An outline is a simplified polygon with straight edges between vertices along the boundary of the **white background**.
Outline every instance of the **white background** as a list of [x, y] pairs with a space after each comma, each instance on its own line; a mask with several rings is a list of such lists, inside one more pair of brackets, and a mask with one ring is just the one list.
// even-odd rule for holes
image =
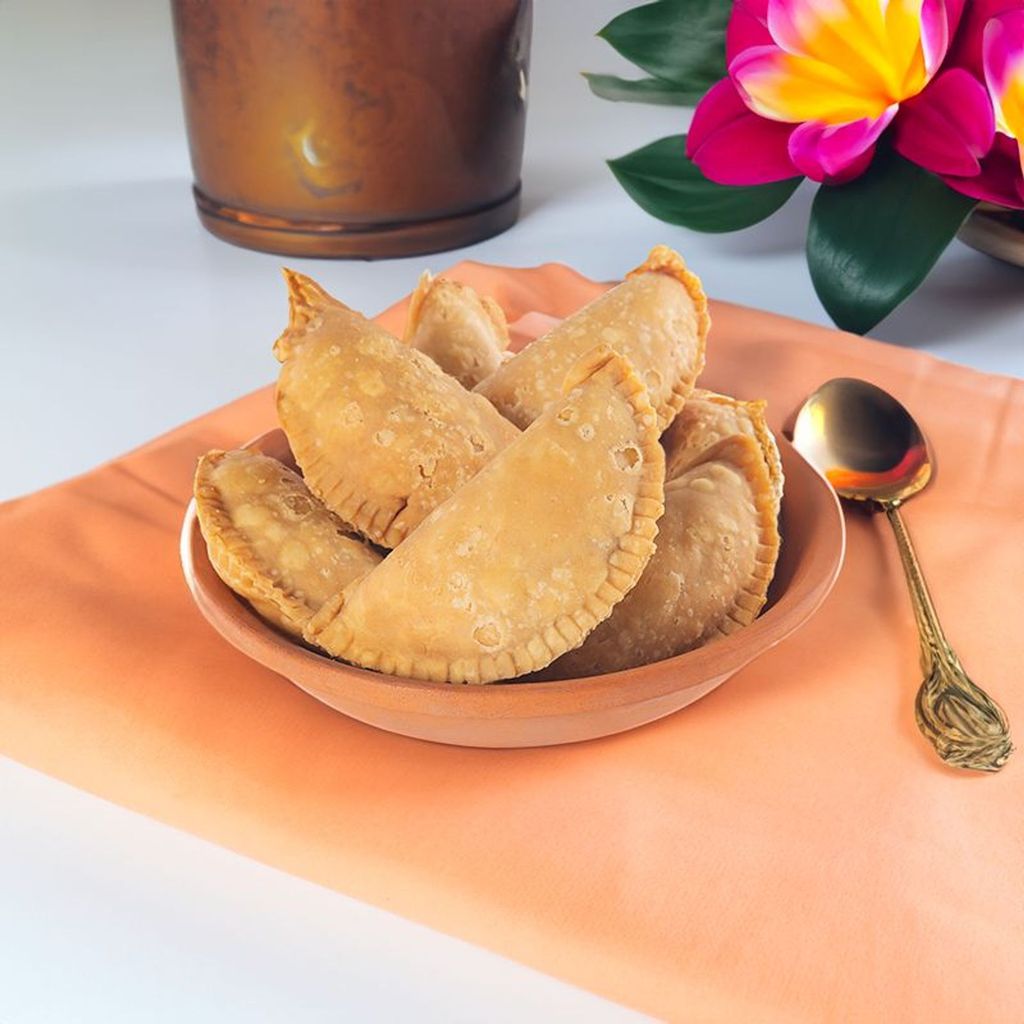
[[[234, 248], [207, 236], [194, 217], [167, 2], [160, 0], [4, 0], [0, 5], [0, 344], [4, 382], [0, 421], [7, 439], [0, 498], [18, 495], [77, 473], [273, 378], [275, 366], [268, 347], [286, 318], [279, 258]], [[553, 1020], [626, 1021], [636, 1015], [505, 960], [168, 829], [9, 763], [0, 763], [0, 1023], [145, 1021]], [[522, 219], [515, 229], [455, 254], [376, 263], [288, 261], [322, 278], [331, 291], [371, 315], [411, 289], [422, 266], [438, 269], [463, 257], [517, 266], [560, 259], [599, 279], [618, 277], [660, 240], [681, 249], [713, 295], [824, 323], [803, 262], [803, 235], [811, 192], [806, 188], [771, 221], [737, 236], [699, 236], [660, 224], [632, 205], [602, 162], [686, 126], [686, 111], [605, 103], [590, 97], [578, 70], [629, 71], [593, 33], [629, 2], [537, 0]], [[987, 370], [1024, 374], [1024, 274], [954, 244], [918, 293], [873, 334]]]

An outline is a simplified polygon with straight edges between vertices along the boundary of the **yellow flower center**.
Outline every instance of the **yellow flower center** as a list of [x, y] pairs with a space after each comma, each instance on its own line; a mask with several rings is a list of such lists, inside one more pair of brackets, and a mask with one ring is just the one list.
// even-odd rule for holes
[[735, 74], [753, 109], [764, 117], [787, 122], [815, 121], [833, 125], [880, 116], [891, 106], [917, 95], [930, 81], [922, 38], [922, 0], [791, 0], [769, 7], [769, 28], [780, 50], [740, 63]]

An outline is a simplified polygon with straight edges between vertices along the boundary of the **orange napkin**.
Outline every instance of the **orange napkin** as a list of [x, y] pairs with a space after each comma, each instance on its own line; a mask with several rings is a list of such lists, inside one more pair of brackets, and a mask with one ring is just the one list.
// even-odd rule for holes
[[[847, 564], [832, 598], [806, 628], [703, 700], [669, 719], [627, 734], [575, 746], [515, 751], [464, 750], [395, 737], [344, 718], [234, 651], [194, 610], [178, 567], [177, 534], [196, 457], [207, 448], [241, 443], [275, 421], [269, 389], [230, 404], [80, 478], [0, 508], [0, 748], [20, 761], [129, 807], [284, 869], [477, 943], [651, 1014], [688, 1021], [1009, 1021], [1024, 1013], [1024, 752], [997, 776], [968, 775], [943, 767], [917, 732], [911, 707], [920, 676], [911, 610], [885, 521], [851, 512]], [[939, 606], [967, 669], [998, 697], [1024, 738], [1024, 596], [1024, 386], [915, 353], [718, 302], [704, 383], [748, 397], [767, 396], [776, 426], [807, 392], [827, 377], [856, 374], [888, 387], [920, 417], [939, 454], [936, 484], [910, 504], [908, 516]], [[512, 318], [532, 309], [565, 316], [602, 288], [559, 265], [519, 271], [461, 263], [451, 275], [494, 294]], [[381, 319], [397, 330], [403, 312], [394, 308]]]

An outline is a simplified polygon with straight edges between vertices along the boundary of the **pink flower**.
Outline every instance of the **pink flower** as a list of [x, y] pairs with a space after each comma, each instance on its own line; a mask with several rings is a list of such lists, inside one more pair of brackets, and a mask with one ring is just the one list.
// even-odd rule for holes
[[754, 185], [804, 174], [817, 181], [840, 182], [856, 176], [870, 164], [876, 142], [904, 105], [920, 95], [937, 75], [959, 22], [964, 0], [736, 0], [727, 32], [726, 45], [729, 75], [706, 94], [696, 110], [688, 137], [687, 153], [709, 179], [727, 185]]
[[971, 0], [949, 56], [946, 67], [921, 94], [905, 106], [894, 128], [895, 147], [904, 157], [941, 176], [949, 186], [969, 196], [1009, 207], [1024, 208], [1024, 4], [1020, 0]]

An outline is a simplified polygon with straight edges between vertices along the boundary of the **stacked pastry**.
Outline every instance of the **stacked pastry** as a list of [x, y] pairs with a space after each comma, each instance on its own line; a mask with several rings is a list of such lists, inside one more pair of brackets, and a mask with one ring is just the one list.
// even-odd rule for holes
[[308, 277], [286, 270], [291, 320], [273, 348], [282, 365], [277, 392], [278, 414], [301, 474], [257, 451], [210, 452], [199, 462], [195, 490], [199, 519], [213, 566], [224, 581], [270, 623], [329, 654], [364, 668], [436, 682], [483, 683], [520, 678], [568, 678], [614, 671], [680, 654], [752, 622], [765, 603], [779, 547], [777, 522], [783, 475], [761, 402], [743, 402], [694, 388], [703, 366], [709, 319], [701, 284], [675, 252], [659, 246], [624, 281], [511, 357], [504, 314], [493, 301], [462, 284], [424, 274], [412, 300], [403, 341], [328, 295]]

